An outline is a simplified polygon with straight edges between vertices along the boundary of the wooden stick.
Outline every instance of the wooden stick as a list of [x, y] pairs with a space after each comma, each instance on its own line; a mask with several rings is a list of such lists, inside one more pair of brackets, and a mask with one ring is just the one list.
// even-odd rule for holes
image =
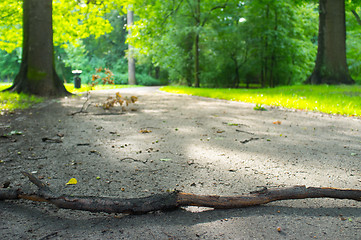
[[0, 200], [4, 200], [25, 199], [33, 201], [41, 201], [53, 204], [60, 208], [97, 212], [118, 213], [141, 214], [153, 211], [174, 209], [183, 206], [199, 206], [216, 208], [220, 209], [231, 208], [240, 208], [265, 204], [274, 201], [292, 199], [319, 198], [351, 199], [352, 200], [361, 201], [361, 190], [353, 189], [319, 188], [314, 187], [296, 186], [285, 188], [268, 189], [265, 187], [261, 190], [252, 192], [248, 194], [236, 196], [197, 195], [188, 193], [184, 193], [176, 191], [168, 193], [157, 194], [141, 198], [132, 198], [128, 199], [104, 197], [84, 196], [69, 196], [61, 195], [52, 192], [50, 188], [33, 175], [29, 173], [22, 172], [33, 183], [38, 187], [38, 192], [26, 193], [19, 189], [0, 189]]
[[239, 208], [264, 204], [275, 201], [294, 199], [317, 198], [325, 198], [348, 199], [359, 201], [361, 201], [361, 190], [351, 189], [322, 188], [311, 187], [307, 187], [303, 186], [296, 186], [285, 188], [281, 188], [269, 189], [265, 188], [260, 191], [253, 192], [247, 195], [233, 196], [220, 196], [198, 195], [186, 193], [178, 193], [178, 205], [185, 206], [189, 205], [194, 206], [200, 206], [216, 208]]

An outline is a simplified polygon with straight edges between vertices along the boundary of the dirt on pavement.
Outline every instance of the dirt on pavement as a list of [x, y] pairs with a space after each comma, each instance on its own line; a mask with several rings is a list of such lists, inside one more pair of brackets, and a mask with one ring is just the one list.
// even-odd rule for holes
[[[30, 109], [6, 116], [0, 116], [0, 136], [8, 135], [0, 138], [0, 184], [9, 181], [12, 188], [35, 188], [20, 172], [31, 172], [48, 184], [51, 189], [69, 195], [96, 196], [111, 196], [123, 198], [142, 197], [172, 189], [198, 194], [238, 195], [261, 189], [264, 185], [269, 188], [298, 185], [361, 189], [361, 118], [335, 116], [325, 114], [266, 107], [267, 111], [255, 111], [252, 104], [165, 93], [153, 87], [91, 92], [90, 98], [85, 105], [86, 95], [49, 100]], [[189, 207], [167, 212], [155, 212], [143, 215], [92, 213], [74, 210], [59, 209], [49, 204], [22, 200], [12, 201], [0, 201], [0, 239], [361, 239], [361, 202], [330, 199], [305, 199], [273, 202], [262, 206], [225, 210], [215, 210], [207, 208]], [[114, 96], [117, 91], [123, 96], [138, 96], [138, 102], [128, 106], [124, 113], [119, 106], [106, 111], [95, 104], [104, 102], [108, 96]], [[77, 185], [65, 185], [72, 178], [77, 178]], [[92, 103], [84, 113], [71, 114], [87, 107], [87, 103]]]

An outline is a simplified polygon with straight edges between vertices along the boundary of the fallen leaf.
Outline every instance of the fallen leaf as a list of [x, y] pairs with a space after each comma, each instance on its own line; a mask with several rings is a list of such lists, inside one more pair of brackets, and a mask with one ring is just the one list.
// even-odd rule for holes
[[138, 132], [145, 134], [143, 133], [150, 133], [153, 131], [146, 129], [142, 129]]
[[281, 121], [277, 121], [279, 120], [273, 122], [273, 124], [275, 124], [280, 125], [281, 123]]
[[16, 131], [12, 131], [7, 135], [20, 135], [24, 134], [20, 131], [14, 130]]
[[67, 185], [73, 185], [77, 184], [77, 180], [75, 178], [71, 178], [66, 184]]
[[160, 159], [160, 161], [171, 161], [173, 159], [167, 158], [162, 158], [164, 159]]

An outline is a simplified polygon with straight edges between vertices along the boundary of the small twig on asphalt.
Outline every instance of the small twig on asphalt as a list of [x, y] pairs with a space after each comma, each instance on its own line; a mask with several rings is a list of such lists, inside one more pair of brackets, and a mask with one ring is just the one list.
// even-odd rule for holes
[[252, 135], [256, 135], [253, 133], [249, 132], [237, 129], [235, 130], [238, 132], [246, 133]]
[[52, 233], [47, 235], [39, 239], [42, 240], [47, 240], [54, 237], [58, 235], [58, 232], [54, 232]]
[[248, 139], [245, 140], [239, 142], [243, 144], [250, 142], [250, 141], [259, 140], [259, 138], [252, 138]]
[[27, 157], [26, 160], [35, 160], [45, 159], [49, 158], [46, 156], [42, 156], [44, 157]]
[[130, 157], [126, 157], [121, 159], [120, 160], [120, 161], [127, 160], [132, 160], [138, 162], [144, 163], [144, 165], [147, 161], [148, 160], [144, 161], [141, 161], [143, 160], [135, 159]]
[[90, 143], [77, 143], [79, 144], [75, 144], [78, 146], [90, 146]]
[[45, 137], [43, 138], [42, 139], [43, 142], [56, 143], [60, 143], [64, 142], [60, 139], [54, 139]]
[[92, 103], [91, 101], [85, 108], [85, 106], [89, 100], [91, 95], [90, 96], [90, 92], [87, 92], [87, 98], [82, 107], [80, 111], [74, 112], [69, 114], [69, 115], [74, 116], [75, 114], [82, 113], [87, 113], [87, 111], [86, 111], [88, 108]]

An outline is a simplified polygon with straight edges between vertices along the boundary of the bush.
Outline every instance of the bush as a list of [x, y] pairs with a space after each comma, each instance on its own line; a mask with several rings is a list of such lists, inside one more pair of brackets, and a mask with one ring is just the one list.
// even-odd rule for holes
[[[150, 86], [155, 86], [166, 85], [167, 83], [166, 81], [162, 80], [156, 79], [146, 74], [138, 74], [137, 73], [136, 78], [137, 85]], [[122, 73], [124, 74], [115, 74], [114, 80], [115, 78], [115, 84], [128, 84], [128, 74], [126, 73]]]

